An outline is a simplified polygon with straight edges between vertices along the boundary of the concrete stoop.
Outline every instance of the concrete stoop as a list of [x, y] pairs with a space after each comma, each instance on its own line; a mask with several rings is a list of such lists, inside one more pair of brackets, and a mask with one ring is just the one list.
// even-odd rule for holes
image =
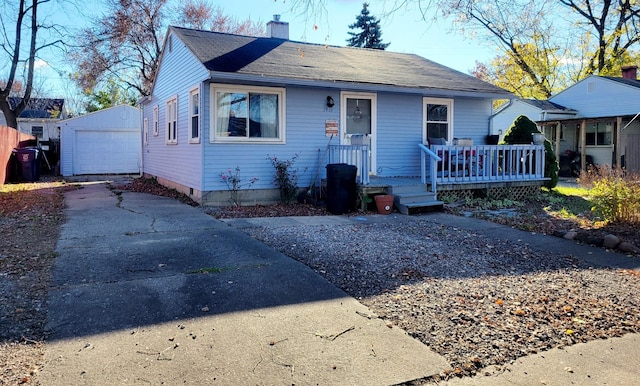
[[437, 211], [443, 211], [444, 202], [437, 200], [436, 194], [426, 190], [426, 186], [423, 184], [419, 184], [420, 185], [395, 186], [391, 188], [391, 192], [394, 196], [394, 204], [401, 213], [406, 215]]

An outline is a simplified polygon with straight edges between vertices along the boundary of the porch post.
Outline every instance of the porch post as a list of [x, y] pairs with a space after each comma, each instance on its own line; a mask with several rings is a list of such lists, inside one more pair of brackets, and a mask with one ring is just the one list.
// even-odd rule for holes
[[615, 162], [617, 168], [621, 168], [621, 133], [622, 121], [622, 117], [617, 117], [616, 119], [616, 123], [614, 148], [616, 156]]
[[581, 172], [587, 171], [586, 170], [586, 155], [587, 157], [586, 150], [586, 120], [581, 121], [580, 133], [581, 155]]
[[558, 162], [559, 162], [560, 157], [559, 152], [560, 148], [561, 132], [560, 133], [561, 128], [561, 124], [560, 122], [556, 122], [556, 127], [555, 149], [554, 149]]

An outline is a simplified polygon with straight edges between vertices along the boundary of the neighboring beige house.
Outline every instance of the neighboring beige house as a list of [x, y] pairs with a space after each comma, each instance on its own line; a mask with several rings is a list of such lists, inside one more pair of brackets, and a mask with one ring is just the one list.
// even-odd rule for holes
[[[59, 123], [62, 119], [66, 119], [68, 115], [66, 111], [64, 99], [38, 98], [31, 98], [27, 106], [17, 119], [18, 123], [18, 131], [35, 136], [39, 142], [54, 140], [55, 141], [59, 140], [60, 136], [60, 128]], [[21, 99], [14, 97], [10, 97], [9, 102], [13, 109]], [[0, 111], [0, 125], [6, 125], [6, 119]]]

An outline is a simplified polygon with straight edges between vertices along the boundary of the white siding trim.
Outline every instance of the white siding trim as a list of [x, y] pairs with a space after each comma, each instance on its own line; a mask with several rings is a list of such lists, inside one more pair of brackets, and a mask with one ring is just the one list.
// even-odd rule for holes
[[148, 145], [149, 139], [149, 125], [148, 118], [144, 118], [143, 128], [144, 144], [144, 145]]
[[375, 175], [377, 168], [377, 93], [351, 92], [343, 91], [340, 95], [340, 116], [339, 135], [340, 144], [350, 144], [350, 140], [345, 142], [346, 137], [347, 107], [347, 99], [371, 99], [371, 125], [370, 148], [371, 155], [370, 164], [370, 172]]
[[153, 135], [158, 137], [159, 133], [159, 107], [160, 106], [156, 105], [153, 108]]
[[178, 97], [179, 96], [175, 95], [167, 99], [166, 103], [165, 126], [166, 134], [165, 136], [166, 144], [170, 145], [174, 145], [178, 143]]
[[[234, 85], [220, 84], [210, 84], [210, 129], [209, 131], [211, 143], [230, 143], [271, 144], [286, 144], [286, 88]], [[262, 138], [240, 137], [226, 137], [217, 135], [217, 101], [216, 92], [228, 92], [249, 93], [253, 92], [274, 94], [278, 94], [278, 128], [279, 138]]]
[[[202, 108], [201, 104], [202, 96], [199, 84], [189, 89], [189, 103], [188, 118], [188, 133], [189, 143], [193, 143], [195, 144], [200, 143], [200, 140], [202, 128]], [[193, 107], [193, 101], [192, 97], [196, 92], [198, 95], [198, 104], [197, 108], [198, 112], [197, 114], [198, 118], [198, 127], [197, 136], [193, 137], [193, 129], [192, 125], [193, 117], [195, 116]]]

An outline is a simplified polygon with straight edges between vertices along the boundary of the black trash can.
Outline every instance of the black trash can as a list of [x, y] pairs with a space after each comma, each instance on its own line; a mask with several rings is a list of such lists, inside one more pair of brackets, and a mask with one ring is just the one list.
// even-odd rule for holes
[[357, 167], [352, 165], [344, 164], [327, 164], [327, 196], [326, 200], [327, 210], [332, 213], [338, 215], [346, 213], [355, 210], [357, 194], [356, 178], [357, 174]]
[[39, 148], [19, 148], [12, 151], [15, 158], [17, 174], [18, 174], [18, 179], [23, 181], [32, 182], [38, 181], [40, 176], [40, 163]]

